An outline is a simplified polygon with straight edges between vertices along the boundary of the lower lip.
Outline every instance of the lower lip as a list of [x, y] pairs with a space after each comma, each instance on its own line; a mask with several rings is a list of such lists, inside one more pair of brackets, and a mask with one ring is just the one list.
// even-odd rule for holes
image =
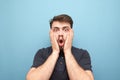
[[59, 41], [59, 46], [62, 46], [60, 47], [64, 46], [64, 45], [63, 41], [61, 44]]

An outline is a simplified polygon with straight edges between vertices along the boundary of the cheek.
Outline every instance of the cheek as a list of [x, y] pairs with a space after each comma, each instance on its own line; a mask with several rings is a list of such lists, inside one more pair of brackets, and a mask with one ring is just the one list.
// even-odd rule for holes
[[58, 41], [58, 34], [55, 34], [55, 37]]
[[67, 38], [67, 34], [68, 33], [64, 34], [64, 40], [68, 39]]

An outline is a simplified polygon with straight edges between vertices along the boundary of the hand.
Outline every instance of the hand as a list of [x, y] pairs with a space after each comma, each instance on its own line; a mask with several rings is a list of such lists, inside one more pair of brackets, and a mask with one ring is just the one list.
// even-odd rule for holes
[[60, 52], [58, 43], [57, 42], [57, 36], [51, 29], [50, 31], [50, 37], [52, 48], [53, 52], [58, 53]]
[[67, 35], [67, 37], [65, 41], [64, 50], [65, 55], [67, 53], [65, 52], [69, 52], [67, 51], [71, 52], [72, 44], [73, 34], [73, 30], [71, 28], [69, 32]]

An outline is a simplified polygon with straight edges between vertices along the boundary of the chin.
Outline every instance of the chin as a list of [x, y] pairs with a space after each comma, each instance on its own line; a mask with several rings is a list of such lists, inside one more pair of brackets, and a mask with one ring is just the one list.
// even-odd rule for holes
[[63, 46], [59, 46], [60, 50], [63, 50]]

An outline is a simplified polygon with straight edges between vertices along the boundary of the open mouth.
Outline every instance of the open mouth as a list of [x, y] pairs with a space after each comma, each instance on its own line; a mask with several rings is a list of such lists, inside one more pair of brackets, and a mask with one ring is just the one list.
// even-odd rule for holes
[[62, 40], [58, 40], [58, 43], [60, 47], [63, 47], [64, 45], [64, 40], [60, 39]]
[[59, 40], [60, 43], [63, 43], [63, 40]]

